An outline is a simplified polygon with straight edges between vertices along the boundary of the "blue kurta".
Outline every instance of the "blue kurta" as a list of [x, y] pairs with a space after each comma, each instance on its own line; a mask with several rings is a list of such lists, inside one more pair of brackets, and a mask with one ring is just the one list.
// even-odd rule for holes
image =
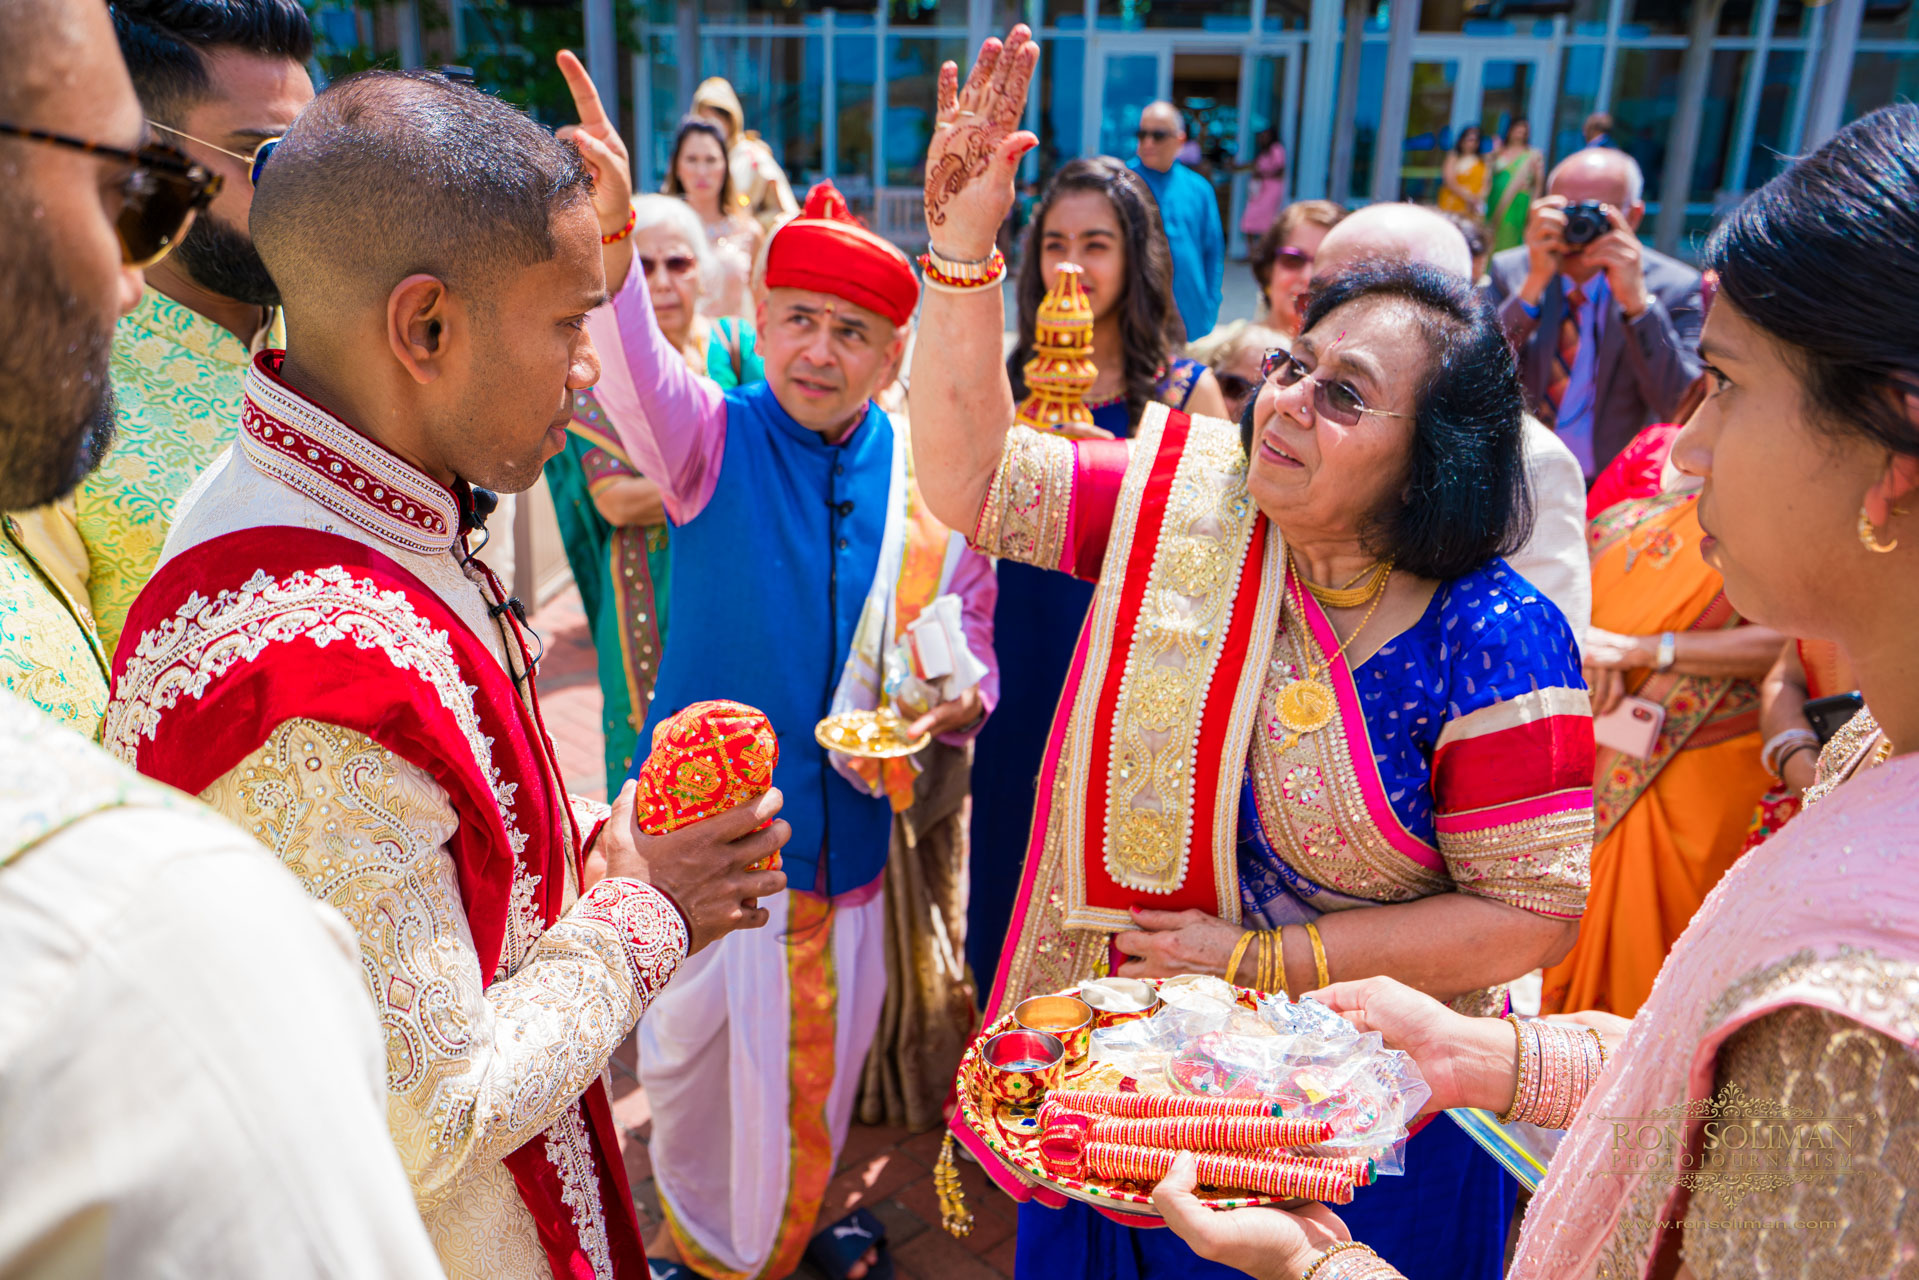
[[1218, 198], [1212, 184], [1197, 172], [1177, 162], [1165, 173], [1144, 166], [1136, 156], [1128, 164], [1146, 182], [1158, 204], [1173, 263], [1173, 295], [1190, 341], [1204, 336], [1215, 327], [1221, 306], [1224, 259], [1224, 235]]
[[755, 706], [769, 715], [781, 750], [774, 776], [793, 833], [782, 854], [791, 886], [838, 895], [878, 879], [888, 856], [892, 814], [887, 799], [863, 794], [835, 772], [813, 737], [814, 726], [829, 710], [861, 610], [876, 575], [892, 473], [894, 430], [885, 414], [869, 403], [865, 419], [836, 446], [801, 425], [781, 408], [767, 383], [762, 382], [726, 393], [727, 434], [716, 487], [705, 507], [672, 535], [671, 611], [674, 643], [667, 648], [641, 742], [648, 743], [659, 720], [697, 701], [724, 698]]

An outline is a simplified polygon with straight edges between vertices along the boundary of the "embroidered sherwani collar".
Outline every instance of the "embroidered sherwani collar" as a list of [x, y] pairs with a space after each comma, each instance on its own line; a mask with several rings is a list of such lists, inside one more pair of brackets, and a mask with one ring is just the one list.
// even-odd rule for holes
[[440, 554], [452, 549], [460, 527], [460, 503], [452, 490], [407, 463], [285, 385], [278, 377], [283, 352], [266, 350], [256, 357], [246, 379], [240, 443], [249, 460], [264, 472], [388, 543], [420, 554]]

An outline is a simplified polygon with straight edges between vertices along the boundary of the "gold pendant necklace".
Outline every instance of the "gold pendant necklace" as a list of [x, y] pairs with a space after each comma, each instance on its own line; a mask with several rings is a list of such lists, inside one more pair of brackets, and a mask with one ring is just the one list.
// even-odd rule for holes
[[[1282, 749], [1290, 751], [1304, 735], [1318, 731], [1331, 722], [1337, 710], [1336, 698], [1329, 684], [1318, 678], [1320, 671], [1329, 671], [1368, 623], [1376, 610], [1392, 571], [1392, 563], [1388, 561], [1376, 566], [1360, 594], [1352, 595], [1350, 604], [1341, 604], [1334, 607], [1355, 607], [1370, 597], [1372, 602], [1360, 623], [1324, 664], [1309, 663], [1305, 674], [1284, 686], [1276, 696], [1275, 715], [1290, 734]], [[1320, 593], [1324, 589], [1339, 598], [1354, 590], [1316, 588], [1299, 574], [1289, 551], [1288, 572], [1318, 599], [1326, 599]], [[1302, 601], [1298, 601], [1300, 622], [1310, 640], [1310, 625], [1305, 618]]]

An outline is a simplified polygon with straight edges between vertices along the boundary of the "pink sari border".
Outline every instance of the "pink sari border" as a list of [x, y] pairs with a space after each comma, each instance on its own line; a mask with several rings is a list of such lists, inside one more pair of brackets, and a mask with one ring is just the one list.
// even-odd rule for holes
[[[1349, 664], [1337, 661], [1326, 673], [1333, 687], [1347, 741], [1356, 749], [1348, 752], [1370, 817], [1398, 852], [1429, 870], [1444, 873], [1448, 870], [1440, 851], [1407, 831], [1389, 804], [1370, 745], [1370, 739]], [[1323, 612], [1294, 578], [1294, 597], [1322, 653], [1336, 652], [1340, 644]]]

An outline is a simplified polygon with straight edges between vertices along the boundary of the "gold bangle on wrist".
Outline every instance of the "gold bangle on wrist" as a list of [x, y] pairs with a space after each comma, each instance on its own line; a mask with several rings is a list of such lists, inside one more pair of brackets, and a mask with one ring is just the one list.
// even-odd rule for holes
[[1323, 989], [1330, 984], [1329, 972], [1323, 943], [1316, 922], [1306, 922], [1305, 927], [1312, 947], [1315, 969], [1316, 989]]
[[1510, 1124], [1520, 1111], [1524, 1103], [1524, 1095], [1529, 1073], [1524, 1031], [1519, 1018], [1516, 1014], [1508, 1013], [1502, 1019], [1511, 1024], [1515, 1035], [1516, 1049], [1515, 1079], [1513, 1101], [1507, 1110], [1498, 1117], [1501, 1125]]
[[1248, 946], [1257, 935], [1257, 931], [1247, 929], [1233, 947], [1225, 972], [1226, 981], [1230, 984], [1238, 985], [1236, 977], [1238, 968]]

